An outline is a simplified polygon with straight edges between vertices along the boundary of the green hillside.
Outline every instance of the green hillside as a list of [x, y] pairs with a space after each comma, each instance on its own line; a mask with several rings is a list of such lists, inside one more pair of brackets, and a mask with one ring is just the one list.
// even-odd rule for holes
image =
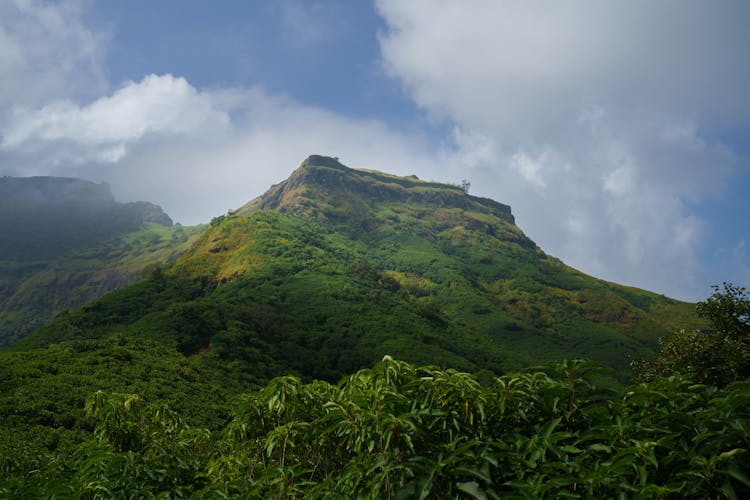
[[[147, 267], [141, 278], [77, 309], [60, 312], [52, 321], [0, 353], [0, 497], [98, 498], [127, 495], [322, 496], [331, 491], [391, 493], [389, 483], [408, 490], [480, 491], [502, 484], [505, 492], [539, 492], [547, 480], [562, 481], [557, 490], [609, 494], [624, 487], [637, 492], [639, 482], [653, 477], [653, 463], [640, 470], [627, 465], [648, 452], [649, 440], [667, 438], [683, 443], [682, 426], [659, 437], [663, 424], [646, 419], [655, 404], [665, 416], [674, 411], [659, 385], [600, 396], [588, 391], [596, 384], [628, 383], [630, 360], [653, 355], [657, 338], [679, 328], [701, 325], [691, 304], [592, 278], [543, 253], [515, 224], [509, 206], [467, 194], [461, 187], [347, 168], [333, 158], [311, 156], [290, 178], [235, 212], [215, 218], [202, 234], [153, 222], [59, 257], [49, 269], [12, 285], [36, 298], [53, 290], [84, 290], [96, 281], [76, 281], [75, 276]], [[355, 418], [380, 419], [406, 426], [398, 450], [384, 443], [373, 456], [363, 439], [382, 428], [362, 420], [362, 432], [327, 456], [327, 440], [341, 440], [332, 418], [351, 426]], [[526, 486], [512, 482], [535, 468], [534, 449], [563, 419], [567, 428], [558, 462]], [[583, 357], [609, 366], [608, 373], [588, 378], [578, 390], [581, 363], [564, 364], [553, 382], [538, 374], [512, 375], [515, 369]], [[711, 391], [696, 393], [689, 382], [669, 382], [696, 406], [685, 410], [692, 422], [713, 420]], [[378, 363], [386, 354], [424, 368], [398, 363], [412, 377], [391, 379], [389, 361], [376, 366], [386, 377], [369, 389], [358, 382], [362, 374], [341, 378]], [[526, 422], [508, 434], [475, 403], [479, 397], [510, 422]], [[610, 425], [622, 413], [646, 448], [635, 450], [629, 437]], [[681, 453], [672, 453], [672, 469], [690, 475], [699, 467]], [[713, 433], [710, 450], [729, 451], [739, 444], [721, 442], [722, 433]], [[298, 454], [281, 452], [277, 446], [283, 434], [298, 447]], [[459, 425], [456, 434], [436, 428], [447, 414]], [[667, 471], [655, 483], [684, 492]], [[367, 470], [381, 470], [384, 483], [366, 484]], [[481, 476], [455, 469], [454, 459], [479, 469]], [[571, 413], [580, 396], [592, 413]], [[575, 453], [587, 449], [580, 466], [572, 467]], [[504, 446], [508, 464], [493, 454]], [[445, 388], [428, 377], [450, 378]], [[304, 409], [288, 418], [283, 412], [292, 407]], [[259, 418], [263, 423], [253, 435], [247, 434]], [[587, 474], [586, 485], [575, 483], [581, 474]], [[391, 466], [407, 472], [391, 477]], [[481, 426], [466, 425], [470, 414]], [[515, 401], [506, 414], [505, 397]]]
[[201, 229], [173, 225], [171, 219], [157, 206], [147, 202], [117, 203], [107, 186], [77, 179], [46, 177], [19, 178], [5, 177], [0, 179], [0, 311], [0, 347], [21, 338], [50, 320], [56, 312], [72, 309], [136, 280], [144, 268], [154, 264], [172, 260], [187, 248]]
[[475, 372], [485, 370], [498, 373], [542, 362], [581, 357], [604, 363], [626, 378], [630, 359], [647, 356], [655, 347], [657, 337], [696, 321], [691, 306], [655, 294], [594, 279], [543, 253], [514, 223], [509, 206], [469, 195], [458, 187], [348, 168], [331, 158], [312, 156], [287, 180], [229, 216], [218, 217], [187, 252], [173, 264], [154, 271], [149, 278], [57, 319], [16, 346], [19, 350], [70, 340], [124, 336], [162, 341], [202, 364], [237, 370], [244, 377], [261, 382], [276, 374], [291, 373], [334, 381], [389, 354], [411, 362], [436, 364]]

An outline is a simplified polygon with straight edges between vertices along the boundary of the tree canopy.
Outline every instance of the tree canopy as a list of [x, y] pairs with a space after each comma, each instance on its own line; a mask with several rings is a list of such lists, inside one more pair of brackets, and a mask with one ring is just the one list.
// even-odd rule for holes
[[732, 382], [750, 378], [750, 298], [745, 288], [725, 282], [721, 287], [714, 285], [714, 293], [706, 300], [698, 303], [696, 307], [698, 315], [709, 322], [710, 327], [703, 330], [682, 330], [660, 340], [660, 349], [654, 361], [640, 360], [633, 363], [637, 379], [643, 381], [653, 380], [659, 377], [681, 374], [698, 383], [722, 387]]

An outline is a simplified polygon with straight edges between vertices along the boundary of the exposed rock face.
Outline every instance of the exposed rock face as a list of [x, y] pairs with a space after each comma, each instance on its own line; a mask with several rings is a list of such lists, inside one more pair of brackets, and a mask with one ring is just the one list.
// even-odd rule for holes
[[240, 209], [239, 213], [248, 213], [256, 210], [301, 211], [308, 205], [308, 201], [317, 194], [311, 191], [318, 190], [332, 200], [355, 197], [375, 202], [394, 202], [415, 203], [430, 207], [472, 209], [489, 212], [512, 224], [514, 220], [510, 206], [488, 199], [469, 195], [461, 187], [447, 184], [421, 181], [416, 176], [400, 177], [369, 170], [350, 169], [334, 158], [311, 154], [287, 180], [274, 186], [265, 193]]

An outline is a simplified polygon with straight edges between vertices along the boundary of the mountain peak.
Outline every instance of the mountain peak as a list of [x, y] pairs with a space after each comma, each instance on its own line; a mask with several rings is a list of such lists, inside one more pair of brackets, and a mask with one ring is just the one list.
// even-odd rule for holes
[[313, 154], [303, 161], [300, 168], [321, 166], [320, 167], [336, 168], [346, 170], [350, 169], [345, 166], [340, 162], [338, 157], [331, 157]]
[[457, 185], [420, 180], [416, 175], [406, 176], [397, 176], [370, 169], [355, 169], [345, 166], [337, 158], [311, 154], [287, 180], [273, 186], [264, 194], [237, 210], [240, 215], [246, 215], [257, 210], [273, 210], [284, 212], [306, 213], [319, 218], [342, 222], [354, 216], [362, 216], [362, 209], [366, 212], [378, 203], [411, 203], [430, 208], [453, 208], [491, 213], [509, 223], [514, 224], [510, 206], [489, 199], [469, 195], [463, 188]]

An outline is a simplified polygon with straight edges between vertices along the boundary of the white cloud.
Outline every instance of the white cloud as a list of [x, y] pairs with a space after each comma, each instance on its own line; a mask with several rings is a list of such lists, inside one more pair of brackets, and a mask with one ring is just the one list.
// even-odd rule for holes
[[[236, 208], [285, 178], [310, 153], [337, 155], [349, 165], [375, 167], [403, 174], [428, 171], [431, 160], [421, 137], [396, 134], [377, 121], [351, 119], [256, 88], [198, 90], [182, 77], [153, 74], [110, 90], [102, 61], [104, 36], [88, 29], [83, 23], [81, 6], [75, 2], [43, 3], [30, 0], [17, 0], [0, 3], [0, 173], [14, 175], [69, 175], [110, 182], [120, 200], [144, 199], [160, 203], [175, 219], [184, 223], [204, 222], [228, 209]], [[287, 27], [304, 28], [305, 12], [299, 2], [288, 2], [281, 6]], [[306, 33], [306, 41], [318, 40], [316, 33]], [[326, 13], [313, 9], [312, 13], [320, 17]]]
[[215, 109], [210, 96], [200, 93], [182, 78], [176, 78], [171, 75], [149, 75], [139, 83], [128, 82], [111, 96], [101, 98], [85, 106], [79, 106], [70, 101], [56, 101], [37, 110], [15, 108], [3, 131], [3, 137], [0, 148], [7, 151], [30, 149], [35, 150], [50, 144], [63, 143], [68, 146], [78, 147], [79, 153], [74, 160], [78, 162], [93, 161], [116, 162], [124, 156], [128, 145], [141, 139], [148, 134], [180, 134], [184, 135], [213, 133], [228, 126], [230, 119], [227, 112]]
[[750, 84], [750, 71], [745, 58], [745, 21], [750, 13], [750, 5], [740, 1], [705, 2], [672, 0], [655, 3], [647, 0], [615, 3], [590, 0], [522, 2], [489, 0], [431, 1], [378, 0], [377, 6], [390, 27], [380, 38], [386, 65], [404, 84], [420, 105], [433, 111], [441, 111], [461, 121], [501, 128], [507, 139], [530, 138], [554, 130], [566, 123], [592, 98], [619, 103], [628, 107], [656, 107], [685, 108], [700, 112], [702, 117], [744, 118], [750, 103], [736, 101]]
[[69, 101], [56, 102], [35, 110], [19, 110], [6, 125], [0, 153], [33, 165], [46, 165], [46, 174], [73, 175], [110, 182], [116, 195], [122, 200], [145, 199], [160, 203], [173, 218], [184, 223], [206, 222], [211, 217], [240, 206], [288, 176], [295, 167], [310, 154], [338, 155], [347, 165], [378, 168], [401, 174], [434, 172], [435, 161], [421, 137], [396, 134], [379, 121], [350, 119], [322, 109], [304, 105], [286, 97], [270, 94], [259, 88], [198, 91], [182, 78], [150, 75], [137, 83], [129, 82], [111, 95], [84, 105], [77, 105]]
[[542, 175], [542, 162], [534, 160], [522, 152], [517, 152], [511, 157], [510, 166], [520, 174], [524, 180], [538, 187], [543, 188], [547, 186]]
[[[405, 174], [427, 171], [432, 162], [421, 137], [396, 134], [377, 121], [351, 119], [256, 88], [198, 90], [182, 77], [153, 74], [110, 90], [102, 60], [104, 37], [83, 25], [81, 6], [75, 2], [43, 3], [30, 0], [0, 1], [0, 175], [68, 175], [110, 182], [121, 200], [147, 199], [161, 204], [173, 218], [184, 223], [204, 222], [228, 209], [236, 208], [285, 178], [310, 153], [337, 155], [349, 165], [374, 167]], [[286, 21], [304, 28], [302, 3], [290, 2], [283, 5]]]
[[11, 105], [35, 106], [56, 98], [90, 98], [106, 90], [106, 77], [102, 62], [107, 40], [103, 35], [92, 32], [83, 23], [80, 1], [45, 2], [34, 0], [5, 0], [0, 3], [0, 115]]
[[[711, 138], [711, 130], [729, 130], [747, 123], [750, 107], [745, 90], [750, 87], [750, 68], [745, 57], [750, 38], [744, 25], [750, 11], [747, 2], [637, 1], [616, 3], [591, 0], [526, 2], [479, 0], [461, 2], [378, 0], [376, 4], [388, 27], [379, 37], [385, 66], [421, 107], [433, 116], [443, 117], [467, 135], [484, 138], [471, 172], [484, 194], [511, 204], [521, 227], [546, 250], [582, 270], [610, 279], [689, 298], [701, 297], [707, 292], [698, 256], [707, 225], [690, 213], [687, 203], [720, 193], [734, 169], [732, 150]], [[471, 157], [471, 143], [456, 141], [460, 156]]]
[[603, 187], [604, 191], [616, 195], [625, 195], [633, 192], [633, 172], [626, 166], [622, 166], [604, 175], [604, 183]]

